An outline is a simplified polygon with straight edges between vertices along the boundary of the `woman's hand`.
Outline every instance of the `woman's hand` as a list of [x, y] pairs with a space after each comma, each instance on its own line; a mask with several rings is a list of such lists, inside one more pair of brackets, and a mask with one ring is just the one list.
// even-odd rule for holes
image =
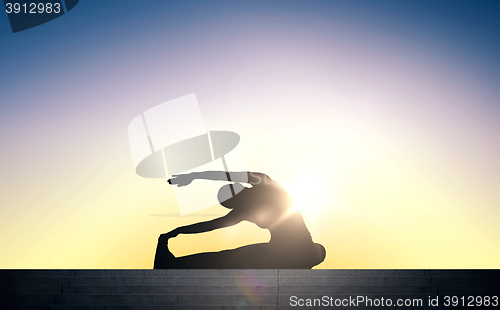
[[175, 237], [179, 234], [178, 230], [176, 229], [173, 230], [168, 233], [162, 234], [161, 234], [159, 238], [159, 242], [164, 241], [168, 243], [168, 239]]
[[185, 186], [190, 184], [195, 178], [196, 177], [192, 174], [180, 174], [178, 175], [172, 175], [172, 178], [168, 180], [168, 183], [172, 185], [176, 185], [179, 187]]

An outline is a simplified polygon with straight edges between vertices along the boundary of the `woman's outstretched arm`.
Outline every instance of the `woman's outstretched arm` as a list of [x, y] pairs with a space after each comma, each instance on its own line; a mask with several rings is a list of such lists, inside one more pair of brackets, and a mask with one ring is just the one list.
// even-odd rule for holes
[[244, 183], [248, 183], [254, 185], [264, 184], [268, 184], [272, 181], [270, 177], [262, 173], [256, 172], [236, 172], [214, 171], [206, 171], [204, 172], [196, 172], [188, 174], [174, 175], [167, 181], [173, 185], [184, 186], [189, 184], [195, 179], [200, 179], [215, 180], [237, 182]]
[[197, 223], [191, 225], [183, 226], [177, 228], [166, 234], [165, 235], [169, 238], [175, 237], [179, 234], [190, 234], [206, 232], [221, 228], [232, 226], [242, 221], [243, 220], [238, 217], [231, 210], [226, 216], [222, 217], [209, 221]]

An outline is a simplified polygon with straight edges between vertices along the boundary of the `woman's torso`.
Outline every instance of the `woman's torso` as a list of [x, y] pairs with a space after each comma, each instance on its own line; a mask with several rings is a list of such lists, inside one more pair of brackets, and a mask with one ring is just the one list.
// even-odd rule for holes
[[254, 223], [260, 227], [268, 229], [271, 233], [271, 243], [294, 247], [300, 244], [312, 243], [312, 239], [299, 210], [293, 209], [293, 201], [290, 195], [282, 186], [275, 182], [268, 184], [262, 184], [247, 188], [238, 193], [238, 208], [233, 210], [243, 219]]

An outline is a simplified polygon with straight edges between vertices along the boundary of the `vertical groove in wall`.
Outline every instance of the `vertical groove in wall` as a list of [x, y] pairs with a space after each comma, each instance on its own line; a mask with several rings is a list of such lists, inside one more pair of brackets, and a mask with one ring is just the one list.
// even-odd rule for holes
[[277, 287], [276, 304], [276, 309], [279, 309], [279, 301], [280, 285], [280, 275], [279, 271], [281, 270], [277, 269]]

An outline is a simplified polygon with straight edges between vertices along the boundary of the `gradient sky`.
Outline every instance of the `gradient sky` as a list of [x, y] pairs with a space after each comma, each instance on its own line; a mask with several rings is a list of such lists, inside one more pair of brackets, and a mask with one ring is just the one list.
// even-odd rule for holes
[[[159, 103], [195, 92], [207, 129], [236, 131], [242, 138], [248, 169], [265, 172], [288, 188], [296, 198], [314, 240], [327, 248], [327, 259], [316, 268], [500, 268], [500, 190], [500, 137], [500, 3], [493, 1], [253, 1], [98, 1], [81, 1], [70, 13], [40, 26], [12, 35], [6, 14], [0, 14], [0, 268], [151, 268], [158, 235], [174, 228], [225, 214], [221, 206], [180, 218], [173, 194], [166, 181], [141, 178], [134, 171], [127, 136], [127, 125], [137, 115]], [[234, 227], [199, 235], [179, 236], [170, 242], [173, 253], [179, 255], [230, 248], [269, 239], [269, 233], [248, 222]]]

